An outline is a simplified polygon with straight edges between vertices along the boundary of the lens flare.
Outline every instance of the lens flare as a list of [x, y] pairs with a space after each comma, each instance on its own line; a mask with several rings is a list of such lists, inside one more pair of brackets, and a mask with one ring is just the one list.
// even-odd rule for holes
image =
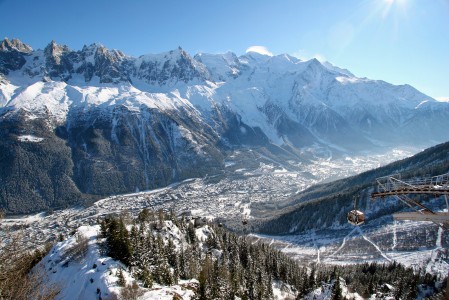
[[383, 0], [382, 9], [382, 17], [385, 18], [394, 11], [403, 12], [406, 8], [406, 4], [407, 0]]

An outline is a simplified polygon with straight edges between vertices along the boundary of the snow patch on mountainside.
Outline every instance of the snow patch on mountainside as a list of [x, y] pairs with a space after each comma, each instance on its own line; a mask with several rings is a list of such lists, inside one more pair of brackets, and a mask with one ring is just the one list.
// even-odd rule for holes
[[[19, 87], [11, 84], [7, 82], [1, 82], [0, 80], [0, 107], [2, 107], [6, 105], [11, 99]], [[1, 80], [1, 76], [0, 78]]]
[[44, 138], [38, 137], [31, 135], [21, 135], [20, 137], [19, 135], [17, 139], [22, 142], [32, 142], [36, 143], [40, 142], [44, 140]]
[[367, 82], [370, 80], [364, 79], [359, 78], [355, 77], [340, 76], [336, 77], [336, 79], [337, 81], [343, 84], [348, 84], [360, 82], [364, 82], [363, 81]]
[[69, 107], [72, 101], [71, 99], [69, 100], [65, 91], [66, 83], [62, 82], [52, 82], [48, 83], [40, 82], [36, 82], [26, 88], [22, 91], [8, 103], [8, 106], [13, 107], [16, 109], [22, 109], [30, 113], [45, 118], [49, 112], [58, 122], [63, 122], [66, 118]]

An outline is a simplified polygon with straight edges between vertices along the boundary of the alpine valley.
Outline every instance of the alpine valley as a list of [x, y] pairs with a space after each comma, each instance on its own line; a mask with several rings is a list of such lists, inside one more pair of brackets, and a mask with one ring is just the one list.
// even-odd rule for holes
[[[369, 154], [382, 154], [408, 150], [407, 154], [449, 139], [449, 103], [438, 102], [407, 85], [397, 86], [381, 81], [359, 78], [347, 71], [317, 60], [302, 61], [289, 55], [269, 56], [251, 52], [239, 57], [232, 53], [220, 54], [198, 54], [193, 57], [180, 48], [161, 54], [130, 57], [119, 51], [95, 44], [73, 51], [53, 41], [43, 50], [36, 50], [16, 39], [4, 39], [0, 45], [0, 206], [9, 214], [30, 213], [90, 202], [105, 196], [151, 189], [187, 179], [223, 173], [227, 160], [237, 150], [254, 150], [242, 159], [247, 165], [258, 164], [257, 159], [279, 162], [288, 170], [304, 171], [309, 184], [324, 179], [308, 172], [313, 163], [320, 165], [319, 157], [330, 162], [349, 157], [365, 157]], [[338, 178], [341, 174], [331, 174], [327, 179]]]
[[[35, 50], [18, 40], [5, 38], [0, 45], [0, 210], [7, 214], [0, 224], [2, 240], [9, 232], [20, 232], [22, 246], [35, 250], [50, 241], [54, 246], [36, 254], [34, 271], [41, 269], [49, 283], [64, 283], [54, 294], [61, 299], [111, 299], [119, 294], [125, 299], [178, 299], [327, 299], [339, 294], [349, 298], [421, 299], [441, 293], [449, 268], [449, 237], [443, 228], [430, 222], [395, 222], [390, 214], [406, 208], [390, 196], [383, 201], [370, 201], [376, 178], [400, 172], [404, 178], [423, 178], [449, 172], [449, 103], [437, 101], [408, 85], [394, 85], [383, 81], [357, 77], [349, 71], [315, 59], [304, 61], [286, 54], [273, 56], [250, 52], [238, 57], [235, 53], [190, 55], [181, 48], [163, 53], [132, 57], [95, 43], [76, 51], [52, 41], [44, 50]], [[347, 224], [346, 213], [353, 208], [354, 195], [368, 218], [366, 224], [357, 228]], [[435, 211], [445, 210], [443, 197], [418, 199]], [[133, 289], [142, 293], [129, 298], [123, 296], [133, 291], [132, 282], [137, 279]]]

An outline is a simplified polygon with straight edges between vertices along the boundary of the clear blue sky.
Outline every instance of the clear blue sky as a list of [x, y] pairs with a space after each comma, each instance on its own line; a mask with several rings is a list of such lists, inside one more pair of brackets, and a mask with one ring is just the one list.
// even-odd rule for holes
[[0, 37], [18, 38], [36, 48], [43, 48], [53, 39], [75, 50], [81, 49], [83, 45], [98, 42], [109, 48], [119, 49], [131, 56], [167, 51], [180, 46], [192, 55], [201, 52], [216, 53], [232, 51], [239, 55], [244, 53], [248, 47], [256, 45], [264, 46], [274, 54], [288, 53], [302, 58], [321, 57], [340, 67], [347, 68], [358, 76], [384, 80], [396, 84], [408, 83], [434, 98], [449, 97], [449, 0], [221, 0], [88, 0], [0, 0]]

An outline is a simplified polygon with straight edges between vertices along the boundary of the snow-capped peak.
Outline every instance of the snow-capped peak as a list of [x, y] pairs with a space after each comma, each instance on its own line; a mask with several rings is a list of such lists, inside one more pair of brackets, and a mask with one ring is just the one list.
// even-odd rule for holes
[[[90, 103], [94, 105], [105, 103], [118, 103], [117, 99], [124, 99], [117, 91], [122, 87], [132, 87], [141, 93], [124, 92], [129, 103], [135, 96], [151, 107], [165, 109], [167, 103], [183, 103], [182, 107], [195, 107], [211, 117], [216, 109], [227, 110], [237, 115], [239, 121], [252, 128], [259, 128], [270, 142], [281, 145], [286, 141], [285, 133], [301, 127], [307, 138], [299, 137], [301, 145], [303, 140], [312, 141], [312, 134], [321, 141], [340, 132], [343, 126], [354, 133], [354, 138], [362, 136], [369, 131], [371, 139], [382, 139], [381, 130], [373, 131], [374, 126], [383, 127], [388, 123], [397, 130], [402, 126], [407, 126], [417, 119], [416, 113], [437, 112], [448, 115], [447, 103], [438, 102], [408, 86], [395, 86], [382, 81], [356, 77], [351, 72], [337, 67], [328, 62], [320, 62], [316, 58], [304, 61], [286, 54], [268, 55], [250, 51], [238, 57], [234, 53], [214, 54], [199, 53], [193, 57], [180, 47], [164, 53], [143, 55], [137, 58], [128, 56], [118, 50], [110, 50], [100, 44], [85, 45], [81, 51], [73, 51], [53, 41], [43, 50], [34, 51], [29, 54], [6, 50], [0, 52], [0, 71], [3, 75], [1, 104], [15, 103], [16, 107], [29, 107], [30, 103], [40, 106], [31, 99], [47, 99], [47, 89], [38, 89], [35, 97], [23, 97], [21, 92], [40, 81], [64, 82], [75, 89], [81, 87], [83, 96], [98, 99]], [[65, 97], [57, 97], [66, 111], [70, 110], [70, 105], [81, 101], [72, 101], [73, 93]], [[3, 49], [24, 48], [23, 42], [2, 41]], [[49, 84], [63, 95], [69, 88]], [[86, 96], [91, 92], [95, 93], [102, 88], [104, 97]], [[418, 129], [428, 132], [433, 127], [429, 124]], [[165, 99], [166, 103], [159, 105], [153, 99]], [[448, 135], [440, 131], [438, 140]], [[17, 104], [18, 99], [29, 103], [22, 105]], [[58, 120], [65, 120], [63, 116], [58, 113]], [[56, 107], [49, 99], [50, 107]]]
[[212, 77], [213, 81], [223, 81], [230, 77], [233, 78], [237, 77], [241, 71], [241, 64], [237, 56], [232, 52], [227, 52], [223, 54], [215, 54], [199, 53], [194, 56], [195, 60], [203, 64], [208, 70]]

